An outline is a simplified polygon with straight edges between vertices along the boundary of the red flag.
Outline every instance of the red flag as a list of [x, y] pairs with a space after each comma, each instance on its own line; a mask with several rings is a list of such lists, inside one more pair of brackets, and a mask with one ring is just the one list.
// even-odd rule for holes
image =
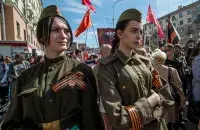
[[146, 20], [149, 22], [150, 22], [154, 23], [157, 27], [158, 34], [160, 38], [164, 38], [165, 36], [165, 35], [156, 17], [149, 4], [147, 16]]
[[75, 37], [77, 37], [83, 32], [87, 29], [92, 25], [90, 13], [90, 9], [88, 9], [88, 10], [84, 16], [79, 26], [75, 32]]
[[82, 4], [85, 5], [90, 9], [94, 11], [96, 10], [94, 6], [91, 4], [90, 0], [82, 0]]

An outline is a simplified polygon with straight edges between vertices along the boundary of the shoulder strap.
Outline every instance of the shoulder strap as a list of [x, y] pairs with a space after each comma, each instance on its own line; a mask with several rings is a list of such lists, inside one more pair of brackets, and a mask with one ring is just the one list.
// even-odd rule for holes
[[172, 68], [170, 67], [168, 67], [168, 81], [171, 86], [173, 83], [172, 77], [171, 72], [172, 74]]
[[171, 69], [172, 68], [168, 67], [168, 83], [171, 79]]
[[110, 55], [106, 57], [99, 60], [99, 63], [105, 65], [114, 60], [118, 58], [117, 57], [113, 55]]

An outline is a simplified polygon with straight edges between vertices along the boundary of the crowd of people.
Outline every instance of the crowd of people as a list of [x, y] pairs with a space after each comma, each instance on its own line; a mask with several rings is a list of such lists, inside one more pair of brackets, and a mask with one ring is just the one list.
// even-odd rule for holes
[[[1, 126], [2, 130], [25, 130], [29, 129], [34, 130], [45, 129], [68, 130], [139, 130], [178, 130], [180, 127], [184, 129], [183, 123], [190, 121], [196, 125], [196, 129], [200, 129], [200, 107], [199, 103], [200, 99], [200, 67], [200, 41], [197, 42], [193, 48], [189, 48], [186, 53], [182, 48], [181, 43], [168, 44], [151, 52], [147, 52], [142, 46], [142, 25], [141, 18], [142, 14], [136, 9], [128, 9], [121, 14], [116, 25], [115, 34], [112, 46], [108, 44], [103, 44], [100, 48], [100, 54], [85, 58], [84, 53], [80, 50], [76, 50], [75, 52], [65, 53], [72, 43], [73, 37], [72, 31], [70, 26], [66, 19], [62, 16], [55, 5], [50, 5], [43, 10], [37, 25], [37, 39], [45, 48], [46, 56], [37, 58], [31, 57], [27, 62], [20, 54], [16, 54], [13, 62], [8, 56], [4, 59], [1, 55], [1, 82], [0, 93], [4, 97], [8, 90], [4, 90], [12, 83], [12, 99], [8, 110]], [[184, 111], [188, 116], [184, 118]]]

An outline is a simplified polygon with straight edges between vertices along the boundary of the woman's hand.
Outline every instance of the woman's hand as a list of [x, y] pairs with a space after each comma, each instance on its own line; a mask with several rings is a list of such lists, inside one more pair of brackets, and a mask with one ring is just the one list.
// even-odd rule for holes
[[151, 96], [147, 98], [147, 100], [149, 103], [151, 107], [152, 108], [156, 106], [160, 101], [161, 100], [159, 95], [155, 92], [151, 95]]

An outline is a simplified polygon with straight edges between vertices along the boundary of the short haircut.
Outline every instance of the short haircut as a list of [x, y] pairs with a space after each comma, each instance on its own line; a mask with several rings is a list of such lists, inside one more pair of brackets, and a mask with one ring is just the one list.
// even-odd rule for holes
[[15, 58], [23, 58], [23, 55], [19, 54], [17, 54], [16, 53]]
[[152, 53], [152, 57], [155, 64], [164, 64], [167, 57], [167, 55], [159, 49], [157, 49]]
[[107, 44], [103, 44], [100, 48], [100, 53], [104, 48], [108, 48], [111, 49], [113, 47], [111, 45]]
[[81, 50], [77, 49], [75, 51], [76, 56], [77, 55], [82, 52]]
[[165, 45], [165, 51], [166, 49], [169, 50], [173, 50], [174, 49], [174, 45], [170, 43], [170, 44]]

